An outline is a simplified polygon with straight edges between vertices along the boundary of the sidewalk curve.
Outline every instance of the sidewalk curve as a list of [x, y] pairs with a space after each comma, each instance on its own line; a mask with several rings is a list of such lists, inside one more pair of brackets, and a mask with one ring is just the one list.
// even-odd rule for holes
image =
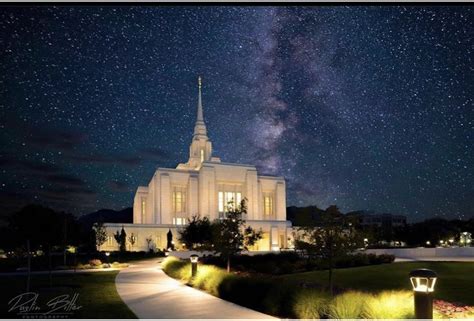
[[138, 318], [195, 319], [277, 319], [273, 317], [226, 301], [199, 290], [189, 287], [166, 275], [162, 270], [160, 264], [157, 259], [135, 262], [126, 269], [121, 270], [116, 278], [116, 287], [119, 294], [122, 299]]

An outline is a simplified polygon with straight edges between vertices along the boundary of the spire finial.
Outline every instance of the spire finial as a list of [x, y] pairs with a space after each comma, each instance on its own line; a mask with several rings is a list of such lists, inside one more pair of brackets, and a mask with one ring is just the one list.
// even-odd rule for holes
[[201, 76], [198, 76], [198, 86], [199, 90], [198, 95], [198, 106], [197, 121], [203, 122], [204, 121], [203, 116], [203, 109], [202, 104], [201, 91], [202, 81]]

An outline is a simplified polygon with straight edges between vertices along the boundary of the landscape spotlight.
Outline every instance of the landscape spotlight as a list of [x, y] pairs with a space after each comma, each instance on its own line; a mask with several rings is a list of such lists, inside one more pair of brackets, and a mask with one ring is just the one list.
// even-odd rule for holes
[[420, 319], [433, 319], [433, 293], [437, 278], [437, 274], [433, 271], [428, 269], [418, 269], [410, 272], [409, 276], [414, 292], [414, 296], [415, 318]]
[[197, 272], [197, 265], [199, 257], [198, 255], [194, 254], [193, 253], [190, 257], [192, 271], [192, 277], [194, 278]]

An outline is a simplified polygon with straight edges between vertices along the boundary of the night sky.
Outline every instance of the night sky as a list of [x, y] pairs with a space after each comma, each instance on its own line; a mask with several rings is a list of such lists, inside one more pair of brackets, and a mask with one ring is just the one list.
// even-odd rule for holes
[[214, 151], [223, 161], [257, 165], [261, 173], [282, 175], [287, 179], [287, 205], [325, 207], [336, 203], [344, 212], [363, 209], [407, 215], [411, 221], [434, 216], [465, 219], [473, 216], [474, 199], [473, 22], [473, 7], [378, 7], [344, 6], [303, 8], [275, 7], [149, 7], [6, 7], [0, 8], [0, 47], [1, 211], [6, 213], [28, 203], [36, 202], [80, 215], [102, 208], [118, 209], [131, 206], [137, 185], [147, 185], [157, 167], [172, 167], [187, 160], [196, 115], [198, 74], [203, 77], [204, 116]]

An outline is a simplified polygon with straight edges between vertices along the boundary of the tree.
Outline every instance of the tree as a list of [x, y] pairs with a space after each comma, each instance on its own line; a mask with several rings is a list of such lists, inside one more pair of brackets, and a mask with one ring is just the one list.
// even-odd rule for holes
[[136, 242], [136, 238], [134, 234], [132, 233], [128, 238], [128, 240], [131, 245], [131, 250], [133, 250], [133, 247]]
[[73, 215], [61, 212], [57, 212], [49, 208], [39, 205], [27, 205], [20, 210], [9, 217], [8, 221], [9, 239], [7, 244], [10, 248], [25, 247], [25, 240], [30, 240], [30, 245], [32, 252], [41, 249], [45, 249], [56, 246], [63, 246], [65, 241], [64, 227], [66, 222], [68, 226], [68, 241], [72, 244], [77, 244], [78, 240], [79, 228], [77, 221]]
[[101, 222], [94, 223], [93, 228], [93, 229], [95, 237], [95, 242], [97, 249], [101, 249], [100, 248], [107, 240], [107, 235], [105, 227], [104, 227], [102, 222]]
[[190, 250], [208, 250], [212, 249], [212, 245], [213, 231], [212, 223], [207, 216], [202, 218], [198, 216], [193, 216], [185, 228], [179, 231], [179, 239], [182, 244], [185, 244], [186, 248]]
[[327, 208], [323, 214], [319, 226], [309, 226], [301, 228], [299, 238], [296, 243], [297, 248], [307, 251], [319, 258], [323, 259], [328, 265], [329, 274], [328, 276], [329, 290], [332, 295], [333, 291], [333, 271], [335, 259], [339, 257], [350, 253], [360, 245], [360, 241], [356, 234], [352, 224], [342, 214], [337, 207], [333, 205]]
[[153, 251], [152, 246], [152, 244], [153, 240], [151, 235], [147, 237], [146, 239], [147, 245], [147, 247], [150, 253]]
[[243, 218], [243, 214], [247, 214], [246, 199], [242, 199], [240, 206], [233, 206], [233, 202], [229, 202], [225, 218], [214, 221], [213, 228], [213, 242], [216, 252], [220, 253], [220, 257], [227, 259], [227, 271], [230, 272], [230, 262], [231, 256], [241, 252], [242, 250], [246, 250], [262, 237], [262, 232], [253, 230], [250, 226], [245, 227], [245, 221]]
[[123, 226], [120, 232], [119, 233], [118, 229], [114, 235], [114, 237], [119, 246], [120, 253], [121, 252], [125, 252], [126, 250], [126, 239], [127, 241], [126, 233]]

